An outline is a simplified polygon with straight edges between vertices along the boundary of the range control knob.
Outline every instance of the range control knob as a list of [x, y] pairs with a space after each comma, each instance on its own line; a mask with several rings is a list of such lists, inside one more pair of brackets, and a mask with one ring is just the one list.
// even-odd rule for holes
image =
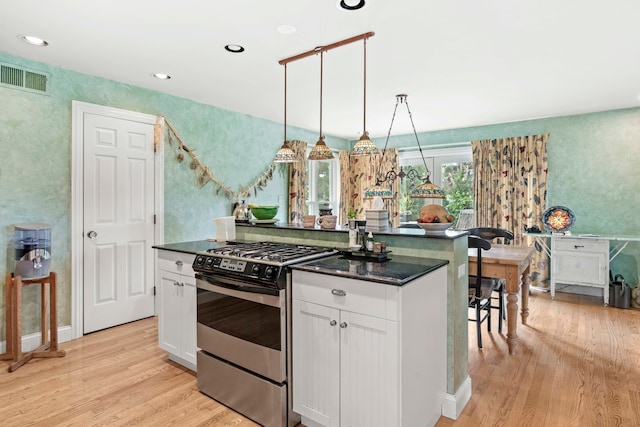
[[252, 274], [256, 276], [259, 276], [260, 270], [260, 266], [258, 264], [254, 264], [252, 268]]
[[205, 260], [205, 257], [201, 255], [200, 255], [196, 257], [195, 262], [196, 265], [203, 265]]
[[271, 279], [273, 278], [275, 274], [275, 270], [273, 266], [267, 266], [265, 269], [265, 276], [267, 279]]

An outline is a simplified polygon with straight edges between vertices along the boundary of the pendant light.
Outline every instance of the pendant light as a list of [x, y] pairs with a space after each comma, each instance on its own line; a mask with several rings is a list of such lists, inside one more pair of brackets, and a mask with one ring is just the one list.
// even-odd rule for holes
[[287, 126], [287, 66], [288, 65], [284, 64], [284, 141], [281, 147], [275, 156], [274, 162], [279, 163], [292, 163], [296, 161], [296, 156], [294, 152], [291, 148], [286, 136]]
[[376, 174], [376, 182], [374, 186], [366, 189], [363, 195], [363, 199], [370, 199], [377, 196], [386, 199], [393, 198], [393, 194], [389, 188], [381, 185], [386, 182], [393, 183], [397, 177], [402, 178], [408, 175], [417, 176], [420, 174], [412, 168], [407, 174], [401, 170], [399, 174], [393, 169], [389, 170], [385, 175], [381, 174], [381, 169], [395, 117], [398, 105], [403, 102], [406, 106], [414, 134], [425, 169], [425, 178], [421, 178], [424, 182], [415, 188], [410, 195], [411, 198], [430, 198], [443, 199], [446, 195], [441, 189], [430, 181], [430, 173], [425, 160], [417, 134], [409, 107], [406, 94], [400, 94], [396, 96], [396, 102], [392, 117], [391, 124], [387, 135], [378, 170]]
[[444, 191], [430, 181], [430, 172], [427, 166], [417, 134], [408, 103], [407, 94], [399, 95], [398, 96], [406, 105], [413, 131], [419, 150], [425, 169], [425, 178], [423, 178], [423, 183], [415, 188], [410, 195], [411, 198], [427, 198], [444, 199], [445, 195]]
[[319, 139], [309, 154], [308, 160], [329, 160], [334, 158], [333, 154], [329, 148], [324, 141], [324, 136], [322, 132], [322, 108], [323, 80], [323, 56], [324, 52], [322, 49], [320, 52], [320, 120]]
[[364, 156], [376, 154], [379, 154], [379, 151], [374, 143], [370, 139], [367, 131], [366, 130], [366, 63], [366, 46], [367, 38], [363, 38], [363, 61], [364, 67], [363, 79], [364, 83], [363, 94], [363, 133], [359, 140], [355, 145], [350, 155], [353, 156]]

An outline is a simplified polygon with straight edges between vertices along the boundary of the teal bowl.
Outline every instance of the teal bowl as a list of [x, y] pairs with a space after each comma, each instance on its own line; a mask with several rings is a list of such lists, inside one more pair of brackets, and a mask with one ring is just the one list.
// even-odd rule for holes
[[278, 206], [263, 206], [252, 205], [250, 208], [253, 215], [256, 219], [261, 220], [269, 220], [273, 219], [276, 215], [278, 211]]

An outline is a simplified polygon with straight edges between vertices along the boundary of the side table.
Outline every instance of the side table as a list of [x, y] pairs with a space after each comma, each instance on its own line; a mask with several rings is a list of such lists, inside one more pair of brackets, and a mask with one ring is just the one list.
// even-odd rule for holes
[[[14, 277], [11, 272], [6, 275], [5, 297], [6, 313], [6, 352], [0, 355], [0, 359], [13, 361], [8, 369], [9, 373], [14, 371], [35, 357], [62, 357], [66, 354], [64, 350], [58, 350], [57, 321], [56, 278], [56, 272], [50, 272], [48, 277], [33, 279], [23, 279], [19, 276]], [[21, 319], [22, 315], [21, 299], [22, 288], [34, 284], [40, 284], [41, 288], [41, 345], [33, 351], [22, 353], [22, 347]], [[47, 286], [49, 290], [48, 296], [46, 292]]]

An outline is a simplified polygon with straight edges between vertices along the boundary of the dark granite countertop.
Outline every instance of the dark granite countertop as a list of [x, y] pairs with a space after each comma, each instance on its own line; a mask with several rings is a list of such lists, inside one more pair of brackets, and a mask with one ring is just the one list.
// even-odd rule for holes
[[385, 261], [370, 261], [363, 259], [352, 259], [339, 255], [312, 261], [306, 263], [293, 265], [292, 269], [323, 274], [401, 286], [417, 278], [448, 264], [448, 260], [401, 256], [393, 256], [389, 253], [389, 259]]
[[[373, 234], [377, 236], [387, 236], [396, 235], [401, 236], [422, 238], [426, 237], [438, 239], [456, 239], [468, 235], [468, 231], [464, 230], [457, 230], [449, 229], [441, 234], [434, 234], [426, 235], [424, 230], [417, 228], [391, 228], [385, 231], [374, 231]], [[249, 223], [237, 223], [236, 226], [245, 227], [257, 227], [279, 229], [288, 229], [308, 231], [314, 231], [326, 233], [348, 233], [348, 226], [338, 226], [334, 229], [323, 229], [318, 226], [311, 228], [305, 228], [301, 225], [291, 224], [278, 222], [274, 224], [247, 222]]]
[[175, 243], [170, 244], [156, 245], [152, 246], [152, 248], [157, 249], [190, 254], [195, 254], [199, 252], [203, 252], [209, 249], [217, 247], [218, 243], [214, 241], [204, 240], [200, 240], [198, 241], [194, 241]]

